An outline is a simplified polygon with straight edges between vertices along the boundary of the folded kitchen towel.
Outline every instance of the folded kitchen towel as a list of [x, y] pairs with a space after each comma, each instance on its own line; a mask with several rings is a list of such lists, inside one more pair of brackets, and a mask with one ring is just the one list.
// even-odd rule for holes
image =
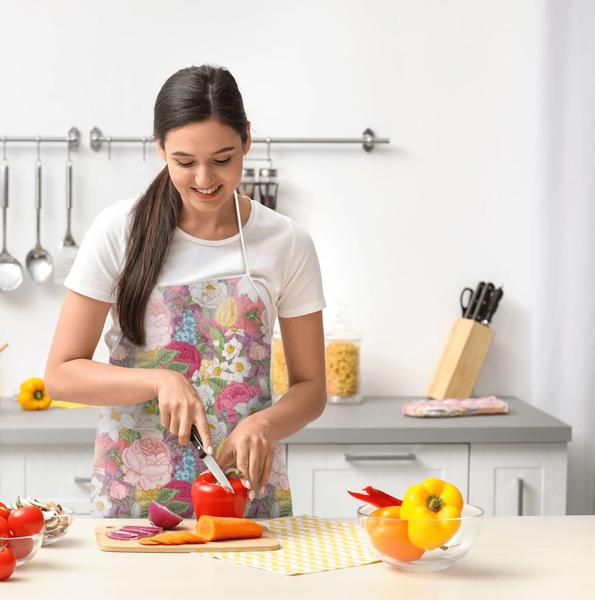
[[359, 525], [355, 523], [327, 519], [306, 515], [279, 518], [259, 521], [272, 532], [279, 541], [281, 548], [273, 551], [211, 552], [197, 552], [195, 556], [215, 558], [287, 575], [305, 574], [371, 563], [379, 561]]
[[468, 416], [490, 414], [504, 414], [508, 413], [508, 403], [493, 396], [486, 396], [486, 397], [462, 399], [454, 399], [434, 400], [424, 399], [411, 402], [402, 406], [402, 413], [407, 416], [416, 417], [447, 417]]

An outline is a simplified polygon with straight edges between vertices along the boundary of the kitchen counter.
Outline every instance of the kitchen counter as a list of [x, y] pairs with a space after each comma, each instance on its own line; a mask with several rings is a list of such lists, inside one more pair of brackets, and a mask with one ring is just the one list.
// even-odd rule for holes
[[[283, 442], [291, 444], [392, 443], [442, 443], [567, 442], [572, 438], [570, 426], [533, 406], [516, 398], [503, 397], [509, 404], [509, 414], [450, 418], [416, 418], [406, 417], [401, 414], [401, 405], [419, 398], [405, 397], [366, 397], [361, 405], [338, 405], [328, 404], [321, 417]], [[46, 411], [24, 412], [13, 398], [0, 399], [0, 443], [16, 444], [25, 443], [94, 443], [98, 415], [98, 408], [68, 409], [51, 408]]]
[[595, 516], [565, 516], [561, 517], [537, 517], [485, 518], [474, 546], [462, 562], [441, 573], [421, 574], [406, 573], [381, 563], [298, 576], [286, 576], [192, 554], [145, 554], [101, 552], [95, 545], [94, 526], [102, 521], [80, 518], [75, 521], [66, 537], [53, 546], [43, 547], [31, 562], [19, 568], [9, 580], [0, 584], [1, 595], [12, 600], [47, 600], [71, 598], [100, 599], [142, 598], [146, 600], [167, 598], [294, 599], [326, 599], [331, 595], [360, 600], [393, 600], [397, 597], [456, 599], [546, 598], [557, 597], [576, 598], [590, 596], [595, 588]]

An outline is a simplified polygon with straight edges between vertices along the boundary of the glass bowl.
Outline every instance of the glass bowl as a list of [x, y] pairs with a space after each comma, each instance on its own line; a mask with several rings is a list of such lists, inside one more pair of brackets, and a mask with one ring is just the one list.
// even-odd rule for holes
[[43, 511], [45, 524], [43, 539], [43, 545], [45, 546], [50, 545], [61, 539], [66, 533], [70, 527], [74, 519], [74, 510], [66, 507], [61, 507], [61, 513], [53, 510]]
[[432, 549], [423, 549], [415, 546], [410, 542], [411, 532], [425, 538], [429, 535], [435, 535], [437, 530], [434, 526], [436, 522], [432, 520], [405, 520], [394, 517], [370, 516], [378, 508], [368, 504], [359, 508], [357, 512], [359, 522], [372, 546], [378, 555], [383, 561], [404, 571], [419, 572], [429, 572], [445, 570], [463, 558], [471, 547], [477, 535], [484, 512], [480, 507], [465, 504], [459, 518], [441, 520], [443, 534], [439, 546]]
[[14, 537], [4, 537], [0, 536], [0, 543], [9, 547], [12, 551], [15, 557], [17, 566], [24, 564], [32, 559], [42, 545], [43, 533], [41, 532], [33, 535]]

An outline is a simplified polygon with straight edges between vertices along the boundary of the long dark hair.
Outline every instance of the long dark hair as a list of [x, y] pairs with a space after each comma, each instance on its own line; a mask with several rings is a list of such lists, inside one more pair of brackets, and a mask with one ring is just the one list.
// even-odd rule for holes
[[[115, 284], [117, 313], [120, 327], [125, 337], [135, 345], [145, 345], [144, 315], [149, 296], [155, 285], [166, 256], [177, 223], [182, 201], [179, 193], [172, 182], [166, 165], [148, 187], [134, 208], [123, 268]], [[234, 78], [226, 68], [203, 65], [181, 69], [169, 77], [162, 87], [155, 102], [153, 134], [163, 147], [166, 135], [171, 130], [192, 123], [214, 118], [236, 130], [240, 134], [243, 144], [247, 139], [248, 121], [245, 112], [242, 97]]]

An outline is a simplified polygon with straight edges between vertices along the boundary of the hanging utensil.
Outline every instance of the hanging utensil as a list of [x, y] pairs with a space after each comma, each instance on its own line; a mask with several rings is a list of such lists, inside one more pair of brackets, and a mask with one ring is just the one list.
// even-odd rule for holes
[[77, 254], [78, 247], [71, 234], [71, 214], [73, 199], [73, 174], [72, 163], [70, 157], [70, 148], [69, 146], [66, 167], [66, 229], [64, 237], [59, 247], [55, 262], [53, 274], [53, 282], [57, 285], [63, 284], [73, 264]]
[[37, 158], [35, 168], [35, 201], [36, 223], [36, 244], [34, 248], [29, 251], [26, 257], [26, 266], [29, 273], [34, 282], [39, 283], [45, 282], [52, 275], [53, 264], [51, 256], [48, 251], [41, 246], [40, 241], [41, 207], [41, 171], [42, 169], [40, 155], [40, 142], [38, 138], [37, 145]]
[[7, 250], [6, 244], [7, 230], [7, 215], [9, 188], [9, 167], [5, 152], [6, 140], [3, 141], [3, 158], [1, 170], [2, 176], [2, 193], [0, 203], [0, 207], [2, 211], [2, 249], [0, 252], [0, 292], [7, 292], [16, 290], [23, 283], [23, 269], [19, 261], [12, 256]]

